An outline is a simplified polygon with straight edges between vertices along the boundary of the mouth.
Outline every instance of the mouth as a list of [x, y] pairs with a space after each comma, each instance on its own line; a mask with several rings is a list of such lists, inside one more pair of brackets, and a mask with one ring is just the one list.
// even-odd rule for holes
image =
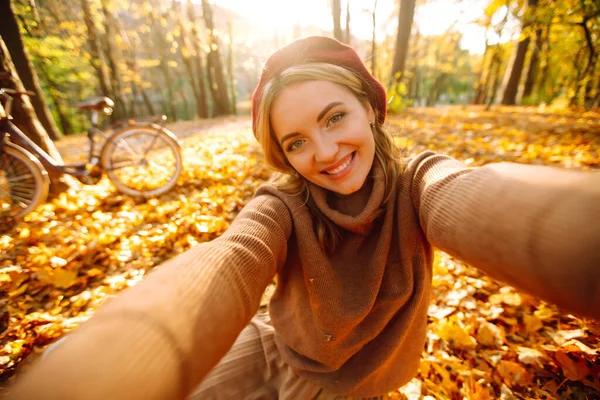
[[333, 168], [328, 169], [321, 172], [323, 174], [333, 177], [340, 177], [345, 174], [349, 170], [356, 155], [356, 150], [341, 160], [339, 165]]

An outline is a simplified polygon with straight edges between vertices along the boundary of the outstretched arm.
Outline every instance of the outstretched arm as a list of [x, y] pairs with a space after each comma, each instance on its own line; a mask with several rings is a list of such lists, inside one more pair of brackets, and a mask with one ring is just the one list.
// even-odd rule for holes
[[413, 160], [409, 166], [414, 172], [411, 190], [414, 205], [419, 215], [422, 228], [433, 245], [486, 272], [491, 276], [580, 315], [596, 318], [600, 318], [600, 173], [565, 170], [556, 168], [508, 163], [489, 164], [479, 168], [466, 168], [454, 159], [428, 152]]
[[291, 232], [291, 219], [287, 208], [279, 199], [269, 196], [258, 196], [249, 202], [226, 232], [219, 238], [209, 243], [198, 245], [166, 263], [135, 287], [126, 291], [103, 306], [94, 317], [70, 335], [68, 339], [18, 380], [10, 395], [14, 399], [183, 399], [217, 363], [233, 344], [238, 334], [257, 311], [262, 293], [284, 261], [287, 249], [287, 240]]

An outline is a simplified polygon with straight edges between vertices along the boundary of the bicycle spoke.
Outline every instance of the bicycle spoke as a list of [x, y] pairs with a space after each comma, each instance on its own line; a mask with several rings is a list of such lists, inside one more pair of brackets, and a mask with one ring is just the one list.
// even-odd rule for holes
[[11, 191], [11, 193], [16, 193], [18, 194], [31, 196], [34, 194], [34, 190], [29, 189], [25, 188], [12, 188]]
[[113, 171], [129, 167], [136, 166], [141, 164], [141, 161], [128, 161], [130, 160], [120, 163], [122, 164], [115, 165], [108, 169], [107, 170]]
[[153, 135], [154, 137], [149, 147], [145, 150], [143, 154], [145, 159], [147, 154], [148, 154], [155, 144], [156, 143], [159, 136], [160, 135]]
[[110, 157], [105, 165], [108, 176], [121, 192], [127, 193], [135, 196], [140, 195], [158, 195], [173, 186], [180, 171], [180, 162], [181, 158], [178, 146], [164, 133], [153, 128], [143, 128], [139, 130], [124, 132], [115, 138], [113, 147], [109, 151]]
[[147, 160], [148, 164], [163, 172], [167, 173], [170, 177], [171, 174], [170, 174], [168, 169], [150, 160]]
[[11, 193], [11, 198], [19, 200], [20, 202], [25, 204], [26, 205], [27, 205], [31, 203], [31, 199], [29, 199], [15, 195], [12, 195]]
[[6, 178], [7, 181], [12, 183], [13, 182], [21, 180], [29, 179], [33, 179], [33, 176], [30, 174], [23, 174], [25, 175], [13, 176], [15, 177]]
[[29, 181], [22, 181], [10, 184], [11, 187], [22, 187], [35, 188], [36, 186], [34, 182], [27, 180]]
[[116, 153], [116, 150], [124, 144], [124, 146], [122, 146], [126, 151], [128, 151], [131, 156], [139, 156], [139, 155], [129, 144], [126, 140], [127, 139], [122, 139], [117, 142], [117, 146], [115, 150]]
[[38, 161], [24, 150], [17, 146], [8, 146], [0, 156], [0, 199], [0, 210], [3, 216], [19, 217], [30, 212], [45, 199], [48, 188], [47, 183], [42, 173], [43, 168]]

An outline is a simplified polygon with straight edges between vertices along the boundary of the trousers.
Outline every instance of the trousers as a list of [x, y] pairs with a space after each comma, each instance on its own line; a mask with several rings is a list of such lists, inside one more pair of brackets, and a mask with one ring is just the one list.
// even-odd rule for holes
[[252, 400], [371, 400], [382, 399], [386, 396], [370, 397], [356, 397], [342, 396], [330, 393], [313, 383], [295, 374], [283, 358], [275, 343], [275, 332], [268, 313], [257, 313], [240, 334], [231, 349], [199, 385], [187, 400], [231, 400], [235, 399]]
[[296, 375], [282, 357], [276, 346], [274, 338], [274, 330], [270, 322], [269, 313], [258, 313], [242, 331], [229, 351], [199, 385], [187, 400], [227, 400], [231, 399], [264, 400], [270, 399], [291, 400], [301, 399], [312, 400], [317, 399], [322, 390], [318, 386]]

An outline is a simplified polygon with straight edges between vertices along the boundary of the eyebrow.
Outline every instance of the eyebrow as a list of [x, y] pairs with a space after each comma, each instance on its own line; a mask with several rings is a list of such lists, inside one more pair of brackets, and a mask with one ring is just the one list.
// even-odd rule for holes
[[[337, 106], [343, 104], [342, 102], [336, 101], [337, 102], [332, 102], [325, 106], [322, 110], [317, 117], [316, 121], [318, 122], [326, 115], [328, 111]], [[297, 132], [293, 132], [283, 136], [280, 141], [281, 145], [287, 140], [295, 136], [297, 136], [300, 134]]]
[[329, 110], [336, 106], [343, 104], [343, 103], [338, 101], [336, 102], [332, 102], [330, 103], [326, 106], [323, 109], [319, 114], [317, 118], [317, 122], [319, 122], [325, 115]]

